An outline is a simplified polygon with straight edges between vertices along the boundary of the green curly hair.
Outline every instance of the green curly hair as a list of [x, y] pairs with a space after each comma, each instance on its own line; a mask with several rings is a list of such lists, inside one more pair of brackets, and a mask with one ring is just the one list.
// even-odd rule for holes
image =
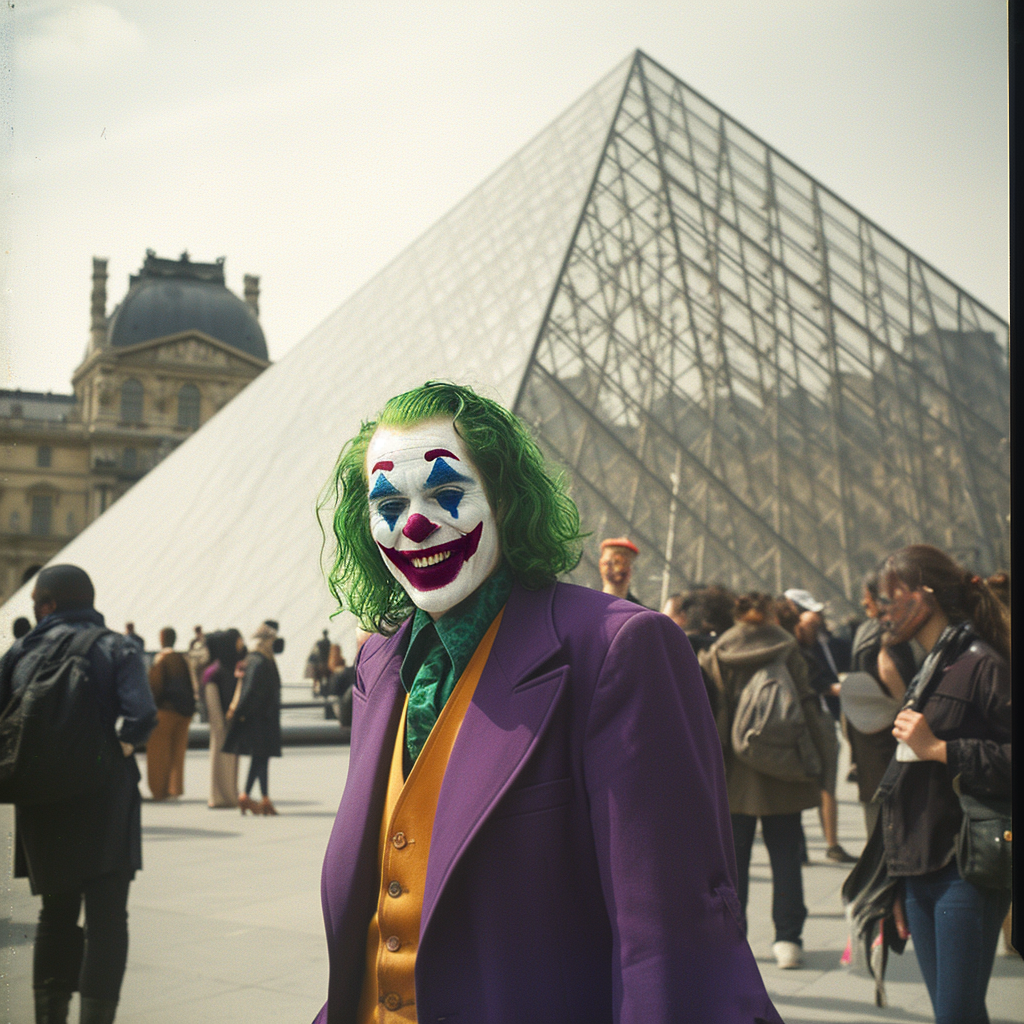
[[540, 589], [554, 582], [557, 576], [576, 567], [582, 554], [579, 511], [567, 491], [563, 474], [549, 472], [539, 447], [518, 417], [469, 388], [451, 383], [432, 381], [389, 400], [376, 418], [364, 421], [356, 435], [344, 445], [316, 508], [327, 562], [328, 533], [323, 523], [329, 515], [334, 541], [324, 576], [341, 609], [352, 611], [365, 629], [390, 634], [415, 609], [412, 601], [384, 563], [370, 529], [366, 453], [377, 427], [410, 427], [426, 420], [442, 418], [453, 422], [479, 472], [498, 524], [501, 555], [519, 583], [529, 589]]

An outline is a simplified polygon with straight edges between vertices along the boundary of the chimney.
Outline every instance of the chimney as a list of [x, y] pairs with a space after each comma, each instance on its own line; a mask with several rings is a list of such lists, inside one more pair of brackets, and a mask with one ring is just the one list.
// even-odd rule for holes
[[258, 275], [244, 274], [244, 297], [245, 301], [250, 307], [257, 319], [259, 315], [259, 308], [258, 303], [260, 290], [259, 285], [260, 279]]
[[91, 309], [90, 352], [96, 352], [105, 345], [107, 324], [106, 313], [106, 301], [107, 259], [93, 258]]

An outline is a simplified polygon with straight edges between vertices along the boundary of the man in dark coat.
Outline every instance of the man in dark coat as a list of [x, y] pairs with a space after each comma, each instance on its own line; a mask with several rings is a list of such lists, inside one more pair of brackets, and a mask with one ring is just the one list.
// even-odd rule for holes
[[[67, 801], [16, 807], [15, 876], [29, 876], [32, 893], [43, 896], [32, 961], [37, 1023], [65, 1024], [71, 992], [81, 990], [81, 1024], [108, 1024], [113, 1021], [127, 958], [128, 935], [126, 906], [130, 882], [141, 865], [141, 806], [138, 786], [140, 774], [132, 751], [146, 740], [158, 719], [142, 660], [134, 644], [121, 634], [106, 632], [89, 650], [90, 674], [104, 726], [114, 735], [116, 719], [122, 719], [116, 734], [125, 757], [101, 789]], [[105, 624], [103, 616], [93, 608], [93, 587], [87, 574], [75, 565], [56, 565], [40, 570], [32, 595], [37, 627], [11, 647], [0, 662], [0, 709], [31, 679], [37, 664], [62, 636]], [[85, 904], [85, 934], [77, 925], [82, 900]]]

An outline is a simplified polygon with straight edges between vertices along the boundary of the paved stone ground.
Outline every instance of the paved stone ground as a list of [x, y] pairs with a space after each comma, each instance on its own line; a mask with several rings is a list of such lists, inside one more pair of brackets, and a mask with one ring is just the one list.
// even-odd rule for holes
[[[287, 747], [283, 759], [271, 761], [271, 787], [280, 816], [261, 819], [206, 807], [207, 761], [203, 751], [188, 751], [185, 796], [174, 803], [143, 803], [144, 869], [133, 884], [129, 903], [131, 943], [118, 1024], [310, 1022], [326, 995], [327, 963], [319, 900], [320, 865], [348, 765], [348, 747]], [[803, 872], [809, 916], [804, 932], [805, 964], [802, 970], [779, 971], [771, 957], [770, 880], [766, 851], [758, 838], [751, 872], [750, 941], [773, 999], [786, 1022], [862, 1024], [878, 1021], [928, 1022], [934, 1018], [912, 951], [889, 961], [887, 1009], [874, 1008], [872, 982], [839, 966], [847, 932], [838, 894], [848, 868], [828, 863], [815, 812], [804, 813], [812, 864]], [[11, 808], [0, 805], [0, 937], [0, 1022], [31, 1023], [31, 953], [38, 903], [23, 880], [10, 880]], [[998, 956], [987, 1002], [993, 1024], [1024, 1021], [1024, 961]], [[859, 853], [863, 840], [862, 817], [853, 785], [840, 783], [840, 840], [851, 853]]]

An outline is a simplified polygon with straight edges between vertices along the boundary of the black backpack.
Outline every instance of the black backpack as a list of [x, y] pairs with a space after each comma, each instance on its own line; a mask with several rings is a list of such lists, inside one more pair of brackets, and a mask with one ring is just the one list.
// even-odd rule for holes
[[108, 629], [97, 627], [63, 634], [43, 650], [29, 682], [15, 693], [0, 717], [0, 802], [28, 805], [60, 802], [98, 789], [109, 780], [123, 755], [112, 728], [101, 719], [95, 686], [90, 676], [89, 650]]

